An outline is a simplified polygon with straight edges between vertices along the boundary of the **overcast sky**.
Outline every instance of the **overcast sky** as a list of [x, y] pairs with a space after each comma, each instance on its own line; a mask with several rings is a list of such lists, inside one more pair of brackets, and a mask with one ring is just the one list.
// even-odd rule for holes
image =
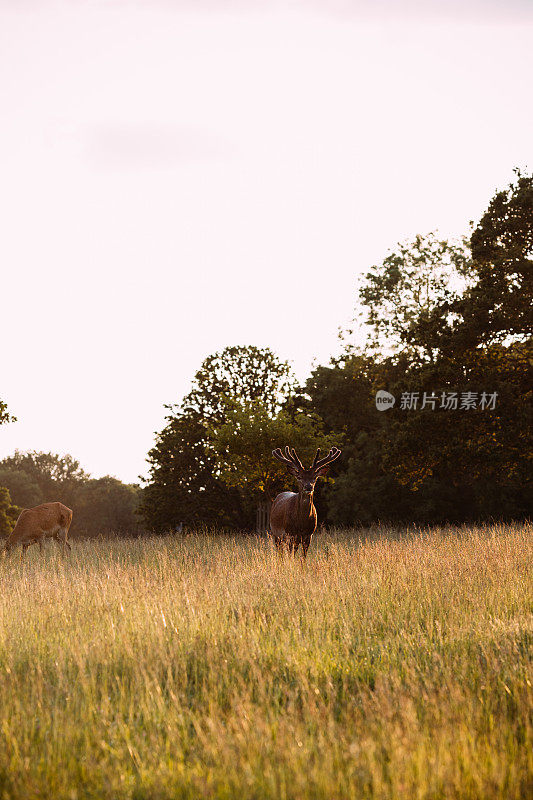
[[0, 395], [20, 421], [0, 428], [0, 459], [18, 448], [72, 453], [92, 475], [112, 474], [129, 481], [146, 472], [145, 457], [164, 418], [163, 404], [180, 400], [204, 357], [232, 343], [272, 347], [304, 379], [314, 359], [324, 363], [338, 348], [337, 329], [349, 322], [354, 305], [356, 276], [383, 258], [396, 241], [438, 228], [444, 236], [461, 236], [486, 207], [495, 190], [511, 181], [513, 166], [532, 167], [533, 109], [531, 98], [533, 63], [531, 2], [431, 2], [312, 0], [305, 2], [125, 0], [63, 2], [0, 0], [0, 340], [3, 344]]

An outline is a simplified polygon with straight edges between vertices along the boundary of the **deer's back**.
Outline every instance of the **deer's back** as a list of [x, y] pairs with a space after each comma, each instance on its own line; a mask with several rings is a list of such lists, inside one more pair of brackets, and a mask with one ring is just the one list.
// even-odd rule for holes
[[14, 529], [10, 535], [8, 540], [11, 542], [16, 541], [22, 541], [48, 534], [52, 535], [61, 528], [68, 528], [71, 522], [73, 511], [60, 502], [51, 502], [42, 504], [32, 508], [23, 510], [19, 516]]

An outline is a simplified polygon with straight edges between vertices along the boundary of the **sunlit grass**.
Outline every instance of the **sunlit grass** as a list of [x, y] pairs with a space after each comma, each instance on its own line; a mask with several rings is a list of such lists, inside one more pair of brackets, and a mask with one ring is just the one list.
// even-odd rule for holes
[[533, 794], [533, 580], [533, 539], [530, 525], [407, 532], [379, 529], [320, 536], [303, 569], [299, 559], [280, 562], [266, 541], [207, 536], [73, 543], [72, 557], [65, 559], [49, 544], [44, 557], [34, 548], [22, 565], [15, 554], [0, 566], [0, 798], [258, 798], [484, 798], [525, 798]]

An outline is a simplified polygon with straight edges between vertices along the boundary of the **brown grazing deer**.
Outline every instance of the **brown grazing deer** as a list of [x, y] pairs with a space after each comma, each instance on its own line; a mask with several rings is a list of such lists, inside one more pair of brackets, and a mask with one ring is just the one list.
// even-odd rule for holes
[[292, 554], [296, 552], [300, 544], [302, 545], [302, 555], [305, 560], [312, 537], [317, 525], [317, 515], [313, 500], [313, 494], [316, 481], [318, 477], [326, 475], [330, 464], [341, 455], [341, 451], [334, 446], [325, 458], [320, 459], [320, 449], [318, 449], [310, 469], [304, 468], [295, 451], [286, 446], [284, 455], [279, 447], [271, 453], [277, 460], [287, 465], [291, 473], [296, 477], [299, 489], [298, 493], [290, 492], [284, 492], [277, 495], [272, 504], [270, 518], [270, 528], [277, 550], [282, 552], [285, 545]]
[[4, 548], [5, 555], [17, 545], [22, 544], [21, 560], [30, 544], [39, 543], [41, 553], [43, 549], [43, 543], [46, 538], [52, 538], [63, 546], [63, 553], [67, 547], [70, 552], [71, 546], [67, 539], [68, 532], [73, 516], [73, 511], [58, 501], [42, 504], [32, 508], [23, 510], [20, 515], [13, 530], [9, 536]]

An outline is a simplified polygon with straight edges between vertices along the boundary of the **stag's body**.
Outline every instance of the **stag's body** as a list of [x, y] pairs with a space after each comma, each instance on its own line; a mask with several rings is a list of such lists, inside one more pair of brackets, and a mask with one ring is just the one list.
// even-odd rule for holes
[[290, 451], [286, 446], [284, 455], [279, 448], [272, 452], [275, 458], [288, 466], [292, 474], [297, 478], [299, 486], [299, 493], [289, 492], [280, 493], [273, 502], [270, 517], [270, 529], [277, 549], [281, 552], [285, 546], [291, 553], [295, 553], [301, 544], [303, 558], [305, 558], [317, 525], [317, 515], [313, 500], [314, 487], [318, 477], [326, 474], [328, 465], [341, 455], [341, 451], [334, 447], [325, 458], [319, 460], [320, 450], [317, 450], [312, 466], [307, 470], [303, 467], [294, 450]]
[[60, 502], [50, 502], [22, 511], [17, 521], [14, 529], [9, 536], [5, 545], [5, 552], [7, 553], [18, 544], [22, 545], [21, 559], [26, 550], [31, 544], [38, 543], [42, 552], [44, 540], [48, 538], [52, 538], [65, 548], [71, 549], [67, 537], [73, 514], [72, 510]]
[[283, 492], [278, 495], [273, 502], [270, 517], [270, 525], [275, 544], [279, 551], [286, 545], [290, 552], [296, 552], [301, 543], [303, 556], [305, 558], [317, 525], [317, 515], [312, 496], [306, 497], [299, 493]]

